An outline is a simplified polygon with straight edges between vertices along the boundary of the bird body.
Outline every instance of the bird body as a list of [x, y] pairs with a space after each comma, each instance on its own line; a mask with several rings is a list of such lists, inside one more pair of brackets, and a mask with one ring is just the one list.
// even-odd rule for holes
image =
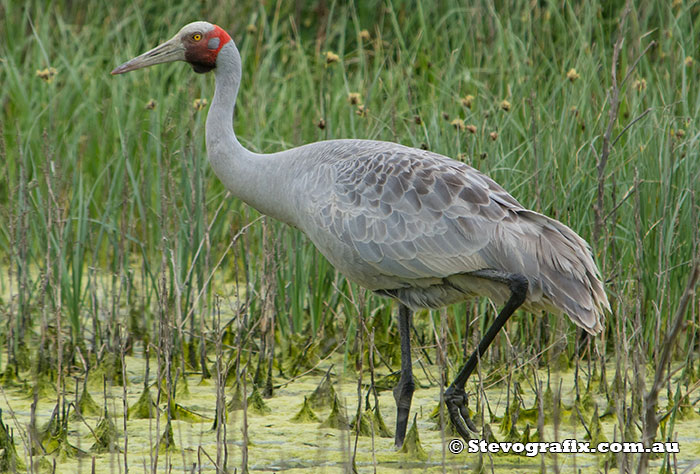
[[330, 140], [306, 145], [270, 155], [253, 155], [258, 165], [246, 164], [246, 170], [264, 169], [257, 179], [236, 176], [246, 182], [243, 187], [231, 182], [229, 167], [212, 159], [212, 164], [219, 177], [231, 192], [241, 195], [241, 187], [256, 189], [256, 197], [243, 195], [243, 199], [256, 209], [302, 230], [336, 269], [353, 281], [369, 289], [395, 298], [413, 309], [442, 307], [474, 296], [486, 296], [499, 306], [508, 298], [509, 290], [505, 285], [464, 275], [475, 270], [490, 268], [523, 274], [529, 284], [525, 308], [534, 311], [546, 310], [558, 314], [567, 313], [576, 324], [594, 335], [600, 331], [607, 300], [587, 243], [564, 224], [525, 208], [492, 179], [470, 166], [435, 153], [387, 142], [364, 140]]
[[589, 334], [600, 333], [609, 304], [588, 244], [566, 225], [524, 207], [490, 177], [463, 163], [432, 152], [388, 142], [350, 139], [322, 141], [271, 154], [252, 153], [240, 144], [232, 127], [234, 106], [241, 78], [241, 59], [235, 44], [221, 27], [198, 21], [183, 28], [173, 39], [113, 70], [115, 74], [163, 62], [185, 59], [198, 72], [215, 71], [216, 91], [207, 117], [206, 136], [208, 158], [217, 176], [230, 192], [261, 212], [300, 229], [342, 274], [368, 289], [400, 301], [399, 324], [402, 346], [402, 376], [395, 393], [398, 408], [396, 443], [402, 443], [413, 389], [408, 326], [411, 309], [440, 307], [475, 296], [485, 296], [505, 308], [446, 394], [451, 419], [462, 436], [468, 437], [462, 420], [467, 422], [463, 386], [481, 354], [516, 307], [566, 314]]
[[216, 68], [216, 91], [207, 119], [207, 150], [212, 167], [227, 189], [259, 211], [302, 230], [337, 270], [361, 286], [395, 298], [413, 309], [442, 307], [474, 296], [486, 296], [499, 306], [508, 298], [509, 291], [506, 285], [464, 275], [475, 270], [492, 268], [525, 275], [529, 284], [524, 309], [567, 314], [578, 325], [591, 334], [600, 332], [605, 309], [609, 306], [587, 243], [564, 224], [525, 208], [491, 178], [466, 164], [438, 154], [389, 142], [351, 139], [322, 141], [270, 154], [251, 153], [239, 143], [231, 126], [240, 77], [240, 58], [233, 42], [229, 42], [222, 48]]

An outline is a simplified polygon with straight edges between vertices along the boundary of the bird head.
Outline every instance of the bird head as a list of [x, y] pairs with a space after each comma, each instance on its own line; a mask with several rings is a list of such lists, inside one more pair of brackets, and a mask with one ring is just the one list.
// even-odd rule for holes
[[218, 26], [204, 21], [197, 21], [189, 24], [182, 28], [174, 37], [158, 46], [128, 61], [114, 69], [111, 73], [115, 75], [158, 64], [177, 61], [187, 61], [197, 73], [207, 73], [216, 67], [217, 56], [224, 45], [231, 40], [227, 32]]

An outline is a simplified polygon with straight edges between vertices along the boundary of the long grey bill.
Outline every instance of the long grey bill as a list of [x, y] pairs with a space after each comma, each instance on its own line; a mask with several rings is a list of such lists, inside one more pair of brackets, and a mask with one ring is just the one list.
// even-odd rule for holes
[[170, 40], [124, 63], [111, 71], [112, 75], [120, 74], [158, 64], [181, 60], [185, 60], [185, 50], [179, 38], [175, 37]]

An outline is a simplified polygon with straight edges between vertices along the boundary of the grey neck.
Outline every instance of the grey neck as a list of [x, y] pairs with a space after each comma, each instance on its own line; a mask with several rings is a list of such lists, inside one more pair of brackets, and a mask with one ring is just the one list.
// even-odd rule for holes
[[219, 52], [215, 71], [216, 89], [207, 117], [206, 128], [206, 140], [207, 152], [210, 163], [217, 176], [231, 193], [264, 214], [271, 216], [293, 225], [293, 210], [284, 204], [290, 200], [283, 198], [290, 188], [285, 179], [285, 163], [288, 154], [284, 152], [271, 155], [253, 153], [242, 146], [236, 137], [233, 127], [233, 116], [236, 99], [241, 79], [241, 60], [240, 55], [233, 41], [229, 41]]

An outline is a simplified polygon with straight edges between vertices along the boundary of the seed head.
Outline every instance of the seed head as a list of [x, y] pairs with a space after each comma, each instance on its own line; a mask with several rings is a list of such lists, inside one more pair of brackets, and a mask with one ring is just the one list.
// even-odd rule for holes
[[360, 31], [359, 36], [362, 41], [369, 41], [371, 38], [369, 31], [365, 29], [364, 29]]
[[692, 66], [692, 65], [694, 61], [693, 57], [689, 56], [687, 56], [684, 61], [685, 66], [688, 67]]
[[366, 117], [369, 112], [369, 108], [368, 108], [363, 105], [359, 104], [357, 107], [356, 114], [361, 117]]
[[42, 70], [36, 70], [36, 76], [38, 77], [47, 83], [51, 83], [56, 75], [57, 75], [57, 71], [54, 67], [50, 67]]
[[470, 133], [474, 134], [477, 132], [477, 128], [475, 125], [471, 124], [467, 125], [466, 126], [466, 131], [467, 129]]
[[675, 131], [675, 137], [679, 140], [683, 139], [685, 136], [685, 130], [683, 129], [679, 129]]
[[450, 115], [447, 112], [443, 112], [442, 114], [442, 118], [447, 121], [450, 119]]
[[573, 83], [574, 82], [578, 79], [579, 79], [580, 76], [574, 68], [572, 68], [567, 72], [566, 76], [569, 81]]
[[489, 134], [490, 139], [493, 141], [497, 140], [498, 136], [498, 133], [495, 131], [494, 131]]
[[353, 105], [357, 105], [360, 104], [361, 98], [359, 93], [353, 92], [348, 94], [348, 102]]
[[326, 125], [326, 121], [322, 118], [319, 118], [316, 124], [318, 128], [322, 130], [325, 129]]
[[325, 60], [327, 65], [335, 63], [339, 61], [340, 57], [336, 54], [332, 52], [328, 51], [325, 54]]
[[253, 24], [248, 24], [246, 27], [246, 31], [247, 33], [252, 35], [256, 33], [257, 33], [257, 26]]
[[642, 79], [638, 79], [634, 81], [633, 86], [633, 88], [637, 90], [637, 92], [641, 92], [645, 90], [647, 86], [647, 82], [643, 77]]
[[415, 124], [420, 125], [422, 124], [422, 120], [420, 116], [418, 115], [414, 115], [413, 119]]
[[200, 111], [204, 109], [208, 104], [208, 100], [205, 98], [198, 98], [193, 101], [193, 107], [196, 111]]
[[505, 111], [507, 112], [510, 111], [511, 107], [511, 103], [508, 101], [504, 99], [500, 104], [500, 108]]
[[464, 121], [461, 119], [454, 119], [451, 123], [452, 126], [456, 129], [460, 131], [464, 131], [466, 128]]
[[151, 99], [146, 103], [145, 108], [148, 110], [153, 110], [156, 108], [157, 104], [157, 102], [153, 99]]
[[468, 94], [461, 99], [461, 104], [470, 109], [475, 98], [472, 94]]

